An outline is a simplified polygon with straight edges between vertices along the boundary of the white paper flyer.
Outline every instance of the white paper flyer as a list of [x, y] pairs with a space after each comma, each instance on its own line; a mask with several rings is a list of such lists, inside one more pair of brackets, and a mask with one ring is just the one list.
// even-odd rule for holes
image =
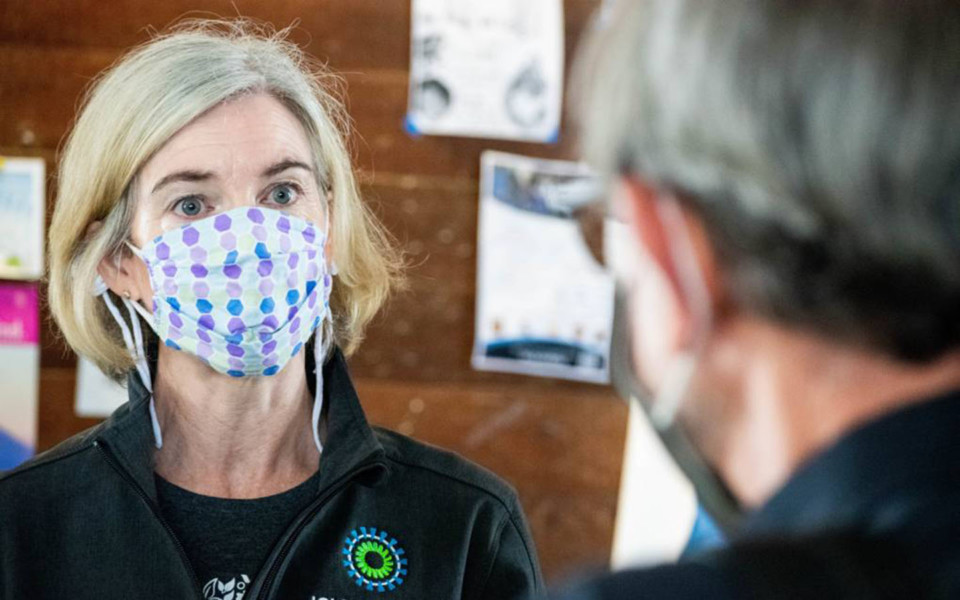
[[32, 280], [39, 279], [43, 273], [43, 254], [45, 187], [45, 168], [43, 158], [0, 158], [0, 279], [15, 279]]
[[410, 81], [406, 127], [410, 133], [550, 142], [558, 139], [563, 89], [564, 28], [562, 0], [486, 0], [482, 2], [464, 2], [460, 0], [413, 0]]
[[604, 192], [602, 181], [581, 163], [537, 159], [489, 151], [482, 154], [478, 242], [477, 305], [472, 363], [475, 369], [520, 373], [602, 383], [609, 383], [609, 360], [614, 300], [614, 280], [591, 256], [571, 215], [576, 208], [600, 197]]
[[0, 471], [14, 468], [34, 453], [37, 436], [39, 367], [40, 357], [39, 349], [40, 329], [37, 284], [32, 282], [0, 282]]

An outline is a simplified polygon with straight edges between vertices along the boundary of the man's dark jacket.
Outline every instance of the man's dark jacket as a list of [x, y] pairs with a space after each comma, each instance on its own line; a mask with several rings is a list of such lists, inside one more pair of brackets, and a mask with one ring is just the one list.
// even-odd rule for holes
[[960, 391], [912, 406], [876, 420], [857, 429], [801, 467], [779, 492], [749, 519], [743, 533], [726, 549], [694, 557], [675, 565], [619, 573], [569, 589], [563, 600], [664, 599], [678, 600], [801, 599], [960, 599]]
[[[542, 583], [534, 548], [515, 493], [498, 478], [458, 457], [368, 425], [348, 375], [343, 357], [338, 353], [325, 365], [325, 393], [328, 410], [328, 436], [322, 458], [316, 499], [293, 523], [275, 546], [263, 569], [245, 592], [244, 600], [275, 599], [291, 600], [379, 598], [383, 600], [462, 598], [528, 598], [540, 595]], [[102, 424], [71, 439], [0, 478], [0, 597], [4, 600], [122, 599], [143, 598], [184, 599], [204, 597], [182, 548], [158, 510], [153, 467], [153, 437], [148, 412], [148, 394], [133, 376], [129, 401]], [[387, 547], [397, 561], [389, 576], [376, 581], [353, 568], [349, 549], [361, 537]]]

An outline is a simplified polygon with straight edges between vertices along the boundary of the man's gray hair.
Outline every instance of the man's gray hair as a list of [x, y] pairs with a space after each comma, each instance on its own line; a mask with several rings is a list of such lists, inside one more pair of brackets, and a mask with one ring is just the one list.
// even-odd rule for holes
[[609, 175], [636, 177], [677, 195], [701, 216], [723, 266], [728, 289], [741, 306], [790, 325], [879, 350], [902, 359], [926, 362], [960, 345], [960, 3], [950, 0], [619, 0], [607, 26], [600, 23], [581, 54], [574, 83], [582, 141], [587, 157]]

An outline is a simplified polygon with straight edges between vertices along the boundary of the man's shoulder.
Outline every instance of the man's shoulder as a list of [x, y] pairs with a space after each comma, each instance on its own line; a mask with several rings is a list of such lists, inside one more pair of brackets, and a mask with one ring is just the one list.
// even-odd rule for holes
[[570, 586], [554, 600], [605, 600], [650, 599], [693, 600], [732, 600], [742, 598], [737, 592], [729, 573], [723, 568], [716, 565], [692, 562], [628, 570], [618, 572]]
[[884, 598], [927, 597], [920, 592], [925, 588], [907, 552], [893, 540], [865, 536], [855, 532], [829, 532], [806, 537], [745, 540], [724, 548], [699, 555], [678, 564], [625, 571], [580, 584], [559, 598], [563, 600], [613, 600], [622, 598], [731, 600], [736, 599], [771, 600], [787, 597], [797, 600], [823, 600], [827, 598]]

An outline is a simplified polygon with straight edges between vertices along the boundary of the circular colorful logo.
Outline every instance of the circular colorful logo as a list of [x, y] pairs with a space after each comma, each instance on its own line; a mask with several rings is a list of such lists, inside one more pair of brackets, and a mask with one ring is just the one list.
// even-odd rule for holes
[[342, 552], [344, 566], [355, 583], [369, 591], [383, 592], [394, 589], [402, 584], [407, 574], [407, 561], [404, 550], [400, 548], [396, 539], [390, 537], [386, 531], [371, 527], [360, 527], [358, 532], [355, 528], [347, 538]]

